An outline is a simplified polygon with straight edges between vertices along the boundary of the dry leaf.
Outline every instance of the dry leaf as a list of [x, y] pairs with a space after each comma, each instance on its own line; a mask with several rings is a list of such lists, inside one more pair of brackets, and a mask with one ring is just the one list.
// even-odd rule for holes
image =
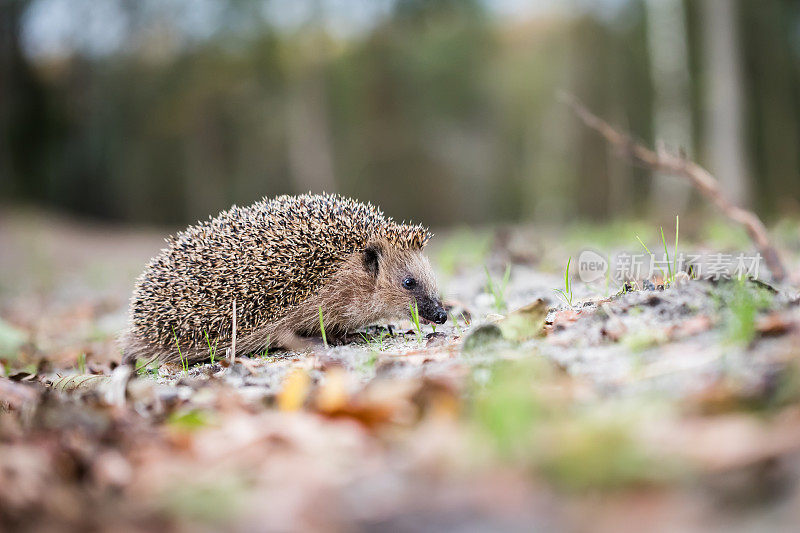
[[295, 369], [283, 380], [283, 387], [277, 398], [279, 408], [284, 411], [295, 411], [300, 409], [303, 405], [310, 389], [310, 379], [307, 373], [301, 369]]
[[344, 408], [348, 401], [347, 378], [347, 373], [339, 367], [335, 367], [327, 372], [323, 386], [319, 389], [316, 399], [316, 406], [319, 411], [326, 413], [332, 413]]
[[756, 326], [756, 330], [761, 334], [765, 336], [775, 336], [787, 333], [795, 328], [797, 324], [792, 318], [779, 313], [773, 313], [758, 319]]
[[548, 312], [548, 305], [543, 299], [539, 299], [512, 312], [504, 319], [498, 322], [497, 324], [506, 339], [514, 341], [525, 341], [543, 335], [544, 329], [544, 322]]
[[78, 374], [76, 375], [61, 376], [54, 380], [51, 386], [54, 390], [65, 392], [87, 391], [96, 389], [101, 385], [107, 383], [111, 378], [107, 376], [87, 374]]

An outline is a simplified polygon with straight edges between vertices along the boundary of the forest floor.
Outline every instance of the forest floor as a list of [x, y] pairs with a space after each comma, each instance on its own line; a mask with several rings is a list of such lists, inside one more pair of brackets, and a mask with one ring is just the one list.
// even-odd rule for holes
[[[451, 317], [437, 328], [407, 320], [365, 329], [344, 345], [318, 348], [304, 353], [269, 352], [229, 361], [217, 353], [215, 362], [191, 367], [164, 364], [131, 370], [117, 365], [121, 355], [113, 340], [126, 326], [128, 298], [137, 274], [162, 245], [163, 234], [87, 223], [35, 212], [13, 211], [0, 216], [0, 516], [0, 530], [200, 530], [583, 531], [793, 531], [800, 522], [800, 311], [797, 288], [800, 263], [800, 235], [795, 222], [777, 225], [773, 233], [795, 278], [784, 286], [750, 280], [676, 278], [665, 261], [650, 279], [622, 288], [604, 277], [587, 284], [578, 259], [586, 248], [608, 258], [642, 253], [638, 237], [653, 250], [663, 243], [657, 227], [635, 222], [544, 230], [525, 227], [440, 232], [429, 249]], [[678, 250], [731, 256], [751, 250], [746, 237], [720, 222], [687, 223]], [[565, 286], [565, 266], [571, 257], [570, 286]]]

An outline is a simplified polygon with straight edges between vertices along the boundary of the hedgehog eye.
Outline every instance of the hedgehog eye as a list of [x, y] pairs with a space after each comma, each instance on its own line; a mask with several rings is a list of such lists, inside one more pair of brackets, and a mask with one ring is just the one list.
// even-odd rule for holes
[[402, 284], [405, 289], [410, 290], [416, 287], [417, 283], [417, 282], [414, 278], [410, 277], [405, 277], [407, 278], [403, 279]]

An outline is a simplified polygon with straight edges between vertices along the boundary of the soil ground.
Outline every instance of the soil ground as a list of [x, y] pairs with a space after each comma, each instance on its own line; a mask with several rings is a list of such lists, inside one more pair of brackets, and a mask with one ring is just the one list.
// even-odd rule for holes
[[[342, 345], [297, 352], [269, 352], [229, 361], [218, 353], [215, 362], [195, 366], [161, 365], [131, 370], [117, 365], [121, 356], [113, 340], [126, 326], [128, 296], [145, 262], [160, 249], [165, 231], [131, 231], [27, 210], [0, 215], [0, 531], [80, 530], [175, 531], [185, 530], [598, 531], [793, 531], [800, 522], [800, 317], [796, 284], [800, 246], [796, 223], [779, 224], [774, 232], [795, 279], [787, 284], [681, 278], [667, 285], [658, 276], [627, 288], [583, 283], [571, 270], [571, 295], [564, 285], [564, 265], [587, 247], [609, 255], [639, 247], [636, 235], [656, 243], [655, 228], [633, 223], [553, 229], [523, 227], [439, 232], [429, 250], [452, 316], [438, 328], [401, 320], [364, 329]], [[748, 251], [748, 240], [719, 222], [706, 222], [680, 236], [686, 250]]]

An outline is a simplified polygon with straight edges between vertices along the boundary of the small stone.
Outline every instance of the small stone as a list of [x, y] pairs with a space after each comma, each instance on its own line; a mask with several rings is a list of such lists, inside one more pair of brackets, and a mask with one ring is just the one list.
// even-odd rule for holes
[[490, 345], [502, 339], [503, 337], [501, 330], [496, 324], [483, 324], [472, 330], [469, 335], [464, 339], [463, 350], [467, 352]]
[[390, 376], [394, 373], [409, 365], [406, 361], [393, 358], [391, 359], [384, 359], [377, 362], [375, 369], [376, 377], [382, 377], [384, 378]]
[[635, 290], [635, 285], [628, 281], [626, 281], [623, 285], [620, 292], [622, 293], [626, 293], [631, 292]]
[[643, 281], [643, 289], [647, 291], [655, 291], [656, 289], [655, 284], [654, 286], [653, 282], [648, 279], [647, 279]]
[[434, 332], [426, 335], [427, 342], [426, 343], [426, 347], [436, 347], [444, 345], [447, 343], [448, 337], [447, 335], [441, 332]]
[[659, 305], [662, 301], [660, 297], [656, 295], [650, 295], [645, 301], [644, 303], [649, 306], [654, 307]]

